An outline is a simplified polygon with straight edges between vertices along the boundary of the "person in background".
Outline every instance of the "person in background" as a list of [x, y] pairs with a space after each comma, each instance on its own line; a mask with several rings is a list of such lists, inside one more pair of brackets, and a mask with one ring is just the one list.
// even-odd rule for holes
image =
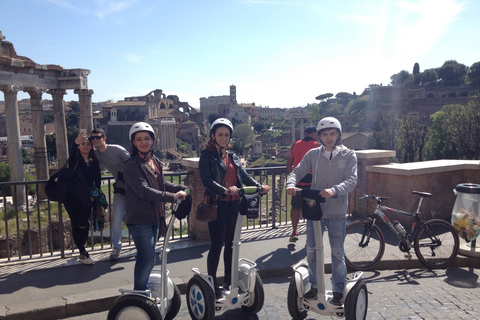
[[[295, 142], [292, 147], [287, 162], [287, 171], [289, 173], [298, 165], [305, 154], [311, 149], [319, 146], [315, 139], [316, 139], [316, 126], [308, 126], [304, 131], [305, 138]], [[291, 213], [292, 233], [289, 241], [294, 242], [298, 241], [298, 231], [297, 231], [300, 215], [300, 211], [302, 207], [302, 197], [300, 196], [293, 195], [291, 201]], [[311, 185], [312, 176], [311, 171], [297, 183], [296, 187], [303, 189], [309, 189]]]
[[110, 255], [110, 260], [117, 260], [121, 255], [121, 250], [122, 244], [121, 240], [122, 236], [122, 225], [125, 208], [125, 188], [123, 174], [125, 161], [129, 158], [129, 153], [125, 148], [119, 145], [106, 143], [107, 138], [103, 129], [93, 129], [89, 138], [95, 148], [94, 153], [101, 166], [107, 169], [113, 176], [115, 180], [114, 186], [113, 207], [113, 212], [112, 219], [110, 223], [112, 232], [111, 241], [112, 241], [113, 249]]
[[226, 151], [231, 146], [230, 141], [233, 130], [233, 124], [227, 119], [223, 118], [219, 118], [212, 123], [209, 134], [210, 138], [200, 156], [199, 165], [199, 170], [202, 182], [206, 189], [206, 196], [217, 196], [217, 220], [208, 222], [208, 226], [211, 244], [207, 259], [207, 271], [209, 275], [213, 277], [216, 297], [220, 298], [222, 290], [217, 283], [217, 270], [223, 245], [225, 245], [223, 258], [224, 260], [224, 288], [227, 290], [231, 283], [232, 250], [235, 227], [238, 214], [240, 199], [238, 189], [244, 185], [261, 187], [261, 193], [266, 193], [270, 190], [268, 185], [261, 185], [252, 178], [245, 170], [242, 166], [240, 160], [236, 154]]
[[189, 187], [174, 184], [164, 179], [162, 165], [158, 158], [153, 155], [153, 146], [155, 139], [155, 132], [149, 124], [144, 122], [134, 123], [129, 132], [129, 136], [132, 146], [131, 156], [125, 163], [124, 174], [126, 189], [126, 223], [130, 233], [132, 235], [137, 252], [136, 261], [134, 269], [134, 290], [146, 290], [150, 273], [154, 266], [156, 257], [155, 248], [159, 233], [160, 219], [164, 214], [164, 202], [174, 202], [187, 196], [185, 190]]
[[[300, 163], [287, 177], [287, 194], [294, 195], [297, 189], [296, 185], [307, 173], [312, 172], [312, 190], [319, 190], [319, 194], [326, 200], [321, 205], [323, 215], [321, 220], [322, 228], [322, 235], [327, 228], [331, 250], [332, 270], [332, 285], [333, 297], [330, 303], [337, 305], [342, 305], [343, 295], [347, 272], [344, 255], [344, 244], [346, 224], [346, 215], [348, 207], [348, 194], [355, 189], [357, 181], [357, 158], [355, 152], [347, 148], [341, 144], [341, 138], [342, 128], [340, 123], [336, 118], [327, 117], [320, 120], [316, 129], [322, 146], [311, 150], [305, 155]], [[309, 279], [312, 285], [311, 290], [305, 294], [305, 298], [312, 299], [317, 296], [317, 286], [316, 271], [317, 265], [315, 251], [315, 238], [312, 220], [307, 220], [307, 259], [309, 270]]]
[[69, 195], [64, 202], [65, 208], [70, 218], [72, 226], [72, 236], [75, 244], [80, 252], [79, 260], [85, 264], [93, 264], [94, 262], [85, 248], [86, 243], [88, 239], [89, 225], [89, 219], [93, 209], [95, 209], [93, 199], [90, 195], [90, 187], [93, 186], [100, 188], [101, 184], [101, 177], [99, 163], [94, 154], [91, 142], [87, 137], [84, 132], [80, 132], [71, 148], [68, 162], [69, 168], [76, 168], [80, 169], [81, 174], [75, 171], [69, 185]]

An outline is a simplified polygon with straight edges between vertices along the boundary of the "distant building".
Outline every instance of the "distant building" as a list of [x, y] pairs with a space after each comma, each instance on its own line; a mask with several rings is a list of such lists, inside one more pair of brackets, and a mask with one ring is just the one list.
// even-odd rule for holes
[[131, 149], [128, 133], [130, 128], [134, 123], [142, 121], [149, 123], [154, 129], [156, 134], [155, 149], [166, 155], [170, 150], [177, 150], [177, 137], [190, 143], [194, 143], [200, 134], [199, 126], [203, 125], [203, 115], [190, 106], [185, 102], [181, 102], [177, 95], [171, 95], [166, 97], [161, 89], [157, 89], [144, 96], [128, 97], [115, 103], [112, 100], [102, 104], [102, 111], [98, 118], [95, 117], [94, 128], [103, 128], [108, 134], [108, 142], [122, 145], [128, 149]]

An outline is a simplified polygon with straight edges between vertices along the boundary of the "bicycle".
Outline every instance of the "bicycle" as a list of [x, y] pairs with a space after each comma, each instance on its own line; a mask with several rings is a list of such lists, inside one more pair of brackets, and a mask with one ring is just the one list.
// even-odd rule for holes
[[[351, 268], [357, 270], [367, 270], [373, 268], [382, 258], [385, 248], [385, 236], [377, 224], [377, 220], [383, 221], [396, 236], [400, 240], [399, 249], [405, 253], [405, 258], [412, 259], [410, 251], [413, 248], [418, 259], [429, 268], [442, 268], [448, 266], [456, 257], [459, 247], [459, 241], [457, 232], [451, 224], [441, 219], [423, 220], [420, 216], [420, 209], [423, 199], [433, 195], [429, 193], [414, 191], [412, 193], [420, 196], [416, 212], [412, 213], [384, 206], [382, 202], [391, 198], [371, 195], [363, 195], [360, 199], [370, 199], [376, 201], [376, 208], [366, 221], [357, 221], [347, 227], [344, 247], [346, 264]], [[391, 222], [383, 211], [398, 213], [415, 217], [410, 233], [397, 221]]]

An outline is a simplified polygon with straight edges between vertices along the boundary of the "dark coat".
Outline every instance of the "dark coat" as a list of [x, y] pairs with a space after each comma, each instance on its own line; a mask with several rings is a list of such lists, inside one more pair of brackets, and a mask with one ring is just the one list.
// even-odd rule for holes
[[157, 162], [161, 171], [162, 183], [159, 187], [160, 190], [155, 189], [153, 186], [149, 185], [144, 160], [138, 156], [132, 156], [125, 162], [124, 175], [126, 190], [125, 204], [126, 206], [126, 224], [131, 225], [137, 224], [150, 225], [159, 224], [158, 205], [159, 202], [174, 202], [174, 197], [175, 193], [186, 189], [187, 186], [177, 185], [165, 180], [163, 176], [163, 171], [161, 162], [154, 155], [153, 160]]
[[[199, 171], [202, 182], [206, 189], [206, 194], [210, 196], [216, 195], [223, 198], [226, 188], [221, 185], [226, 173], [226, 167], [219, 154], [216, 149], [210, 151], [205, 149], [201, 153], [199, 163]], [[252, 178], [245, 170], [242, 166], [239, 158], [235, 153], [226, 151], [228, 154], [232, 156], [234, 166], [235, 166], [237, 174], [237, 187], [241, 187], [244, 185], [261, 187], [261, 185]]]

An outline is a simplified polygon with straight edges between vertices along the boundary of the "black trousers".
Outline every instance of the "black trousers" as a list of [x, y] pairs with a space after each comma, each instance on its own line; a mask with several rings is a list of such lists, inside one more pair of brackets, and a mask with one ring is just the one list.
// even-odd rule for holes
[[81, 202], [74, 199], [65, 202], [64, 204], [71, 221], [72, 227], [72, 236], [75, 244], [79, 250], [82, 254], [86, 252], [85, 246], [87, 242], [88, 238], [89, 226], [89, 218], [92, 211], [92, 206], [87, 208], [83, 206]]
[[216, 278], [222, 247], [225, 245], [223, 258], [225, 271], [224, 278], [224, 282], [229, 285], [231, 284], [231, 270], [232, 264], [233, 242], [234, 232], [238, 214], [239, 200], [233, 201], [218, 201], [218, 206], [217, 219], [208, 223], [211, 245], [207, 258], [207, 271], [209, 275], [213, 277], [216, 286], [218, 287]]

